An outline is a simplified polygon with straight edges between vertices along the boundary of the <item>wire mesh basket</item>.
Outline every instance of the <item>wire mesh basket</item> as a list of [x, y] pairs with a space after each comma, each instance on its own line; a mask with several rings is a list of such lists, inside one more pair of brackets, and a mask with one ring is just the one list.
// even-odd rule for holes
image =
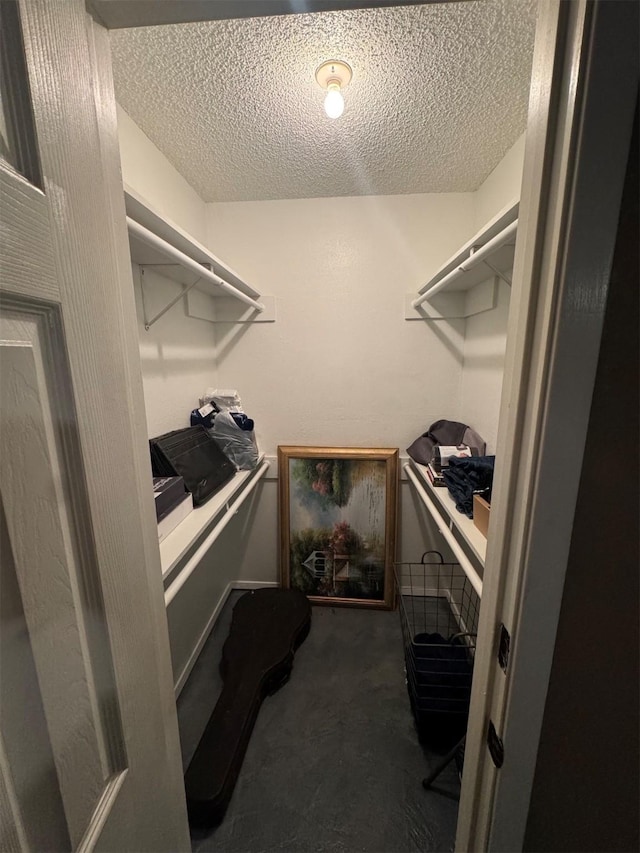
[[459, 563], [446, 563], [438, 551], [425, 552], [419, 563], [396, 563], [395, 568], [396, 589], [404, 644], [407, 687], [411, 705], [421, 739], [434, 749], [447, 750], [463, 737], [466, 730], [470, 698], [480, 600]]

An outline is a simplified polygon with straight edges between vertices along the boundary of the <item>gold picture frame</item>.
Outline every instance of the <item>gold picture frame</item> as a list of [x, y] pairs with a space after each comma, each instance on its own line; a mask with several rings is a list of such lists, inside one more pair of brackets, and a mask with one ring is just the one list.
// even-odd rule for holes
[[279, 446], [278, 451], [281, 583], [283, 587], [301, 589], [313, 603], [391, 609], [395, 606], [393, 567], [395, 559], [398, 487], [398, 448], [359, 448]]

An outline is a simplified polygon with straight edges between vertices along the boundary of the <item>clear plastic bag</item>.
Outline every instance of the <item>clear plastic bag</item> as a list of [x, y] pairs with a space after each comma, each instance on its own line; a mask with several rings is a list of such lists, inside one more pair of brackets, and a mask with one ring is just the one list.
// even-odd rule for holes
[[200, 400], [200, 405], [212, 404], [217, 411], [228, 411], [240, 413], [243, 411], [240, 397], [236, 389], [221, 389], [207, 388]]
[[252, 470], [258, 465], [259, 453], [254, 430], [244, 430], [239, 427], [229, 411], [224, 411], [217, 414], [210, 433], [218, 445], [239, 470]]

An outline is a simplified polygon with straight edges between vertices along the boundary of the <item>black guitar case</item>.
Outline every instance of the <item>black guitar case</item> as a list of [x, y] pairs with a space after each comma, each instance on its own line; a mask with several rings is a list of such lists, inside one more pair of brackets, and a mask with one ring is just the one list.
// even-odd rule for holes
[[234, 607], [230, 631], [223, 647], [220, 670], [224, 683], [223, 690], [216, 705], [185, 775], [185, 784], [189, 819], [192, 824], [210, 826], [220, 824], [232, 795], [255, 721], [264, 698], [286, 684], [292, 669], [294, 652], [308, 634], [311, 620], [311, 607], [305, 595], [297, 590], [272, 589], [253, 590], [241, 597]]

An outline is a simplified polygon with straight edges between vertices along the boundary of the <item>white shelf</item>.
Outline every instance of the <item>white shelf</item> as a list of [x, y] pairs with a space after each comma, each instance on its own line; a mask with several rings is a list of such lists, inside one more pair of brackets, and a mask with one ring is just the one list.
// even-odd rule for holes
[[464, 543], [483, 569], [486, 557], [487, 540], [474, 524], [472, 519], [467, 518], [463, 513], [458, 512], [454, 501], [446, 487], [434, 487], [429, 480], [426, 467], [410, 460], [411, 467], [418, 475], [425, 490], [443, 518], [443, 522], [453, 533], [456, 538]]
[[265, 455], [261, 453], [257, 467], [250, 471], [240, 471], [202, 506], [194, 509], [160, 544], [160, 553], [163, 579], [167, 578], [199, 541], [211, 533], [214, 527], [229, 511], [230, 504], [241, 494], [248, 493], [253, 490], [261, 478], [262, 463]]
[[[498, 214], [470, 240], [461, 247], [418, 291], [419, 296], [427, 293], [445, 278], [470, 260], [473, 252], [484, 246], [518, 220], [519, 201], [514, 201]], [[462, 271], [460, 275], [446, 285], [446, 290], [455, 291], [466, 291], [485, 281], [492, 275], [492, 271], [482, 262], [470, 269]], [[514, 233], [505, 244], [497, 248], [486, 259], [492, 267], [505, 274], [513, 268], [516, 235]]]
[[[177, 225], [156, 212], [149, 203], [129, 187], [125, 185], [125, 204], [127, 216], [198, 263], [207, 265], [213, 273], [252, 299], [259, 299], [260, 293], [247, 283], [233, 270], [221, 260]], [[138, 239], [134, 235], [130, 235], [131, 258], [136, 264], [165, 267], [163, 274], [183, 284], [191, 284], [195, 278], [194, 273], [181, 268], [178, 264], [170, 264], [162, 253]], [[215, 286], [204, 284], [201, 289], [210, 293], [216, 293]]]

